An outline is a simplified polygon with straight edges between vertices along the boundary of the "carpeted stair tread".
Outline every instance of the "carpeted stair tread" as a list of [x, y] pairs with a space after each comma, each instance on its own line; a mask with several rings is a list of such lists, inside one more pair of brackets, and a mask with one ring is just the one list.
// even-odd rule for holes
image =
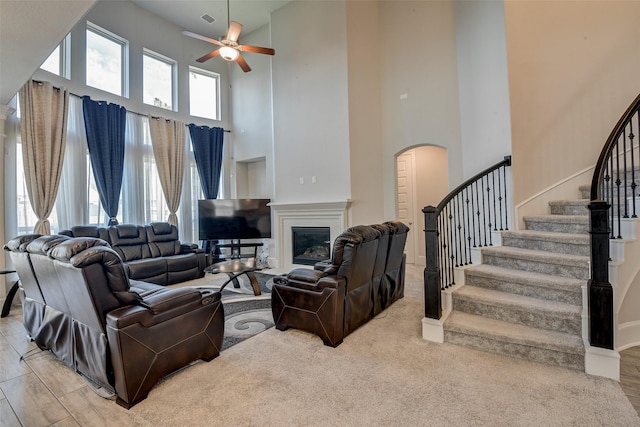
[[526, 325], [537, 328], [551, 330], [579, 335], [581, 331], [581, 307], [565, 303], [547, 300], [484, 288], [466, 285], [453, 292], [453, 309], [471, 314], [486, 316], [494, 319]]
[[579, 234], [588, 234], [589, 230], [589, 215], [558, 215], [550, 214], [546, 215], [526, 216], [522, 218], [527, 230], [546, 231]]
[[554, 301], [549, 301], [527, 296], [520, 295], [489, 289], [473, 286], [463, 286], [454, 293], [454, 298], [458, 296], [484, 302], [495, 306], [502, 305], [508, 305], [518, 307], [528, 308], [533, 311], [549, 313], [556, 313], [560, 315], [575, 316], [580, 316], [582, 308], [574, 305], [562, 303]]
[[505, 342], [578, 355], [584, 355], [584, 347], [581, 337], [571, 334], [540, 329], [461, 312], [452, 311], [444, 323], [444, 330], [478, 336], [483, 338], [501, 342]]
[[589, 235], [585, 234], [579, 234], [531, 230], [519, 230], [515, 231], [506, 231], [502, 233], [502, 242], [504, 246], [512, 247], [516, 247], [569, 254], [588, 256], [590, 254]]
[[506, 291], [523, 295], [560, 301], [582, 306], [582, 286], [586, 284], [585, 280], [557, 276], [533, 272], [518, 270], [486, 264], [482, 264], [465, 270], [466, 284], [478, 287], [486, 287], [490, 289], [502, 289]]
[[588, 267], [589, 258], [588, 256], [554, 253], [550, 253], [546, 251], [541, 251], [521, 248], [502, 246], [486, 248], [482, 248], [482, 254], [505, 257], [506, 258], [520, 259], [547, 263], [552, 264], [575, 266], [584, 267]]
[[533, 240], [538, 240], [555, 242], [579, 244], [584, 244], [588, 245], [590, 241], [590, 235], [583, 235], [567, 233], [554, 232], [530, 230], [512, 230], [502, 232], [502, 237], [512, 237], [525, 238]]

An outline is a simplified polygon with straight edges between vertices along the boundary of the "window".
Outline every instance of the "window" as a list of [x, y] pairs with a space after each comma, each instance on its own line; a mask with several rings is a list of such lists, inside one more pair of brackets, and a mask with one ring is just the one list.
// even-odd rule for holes
[[70, 80], [70, 51], [71, 35], [69, 33], [64, 39], [55, 49], [40, 67], [41, 69], [65, 78]]
[[200, 117], [216, 120], [220, 120], [219, 113], [219, 75], [215, 73], [193, 67], [189, 67], [189, 93], [190, 115]]
[[128, 42], [125, 40], [87, 21], [86, 44], [86, 84], [93, 87], [124, 97], [128, 97], [128, 81], [127, 77], [128, 61]]
[[144, 49], [143, 58], [143, 103], [170, 110], [174, 110], [173, 105], [173, 101], [176, 97], [174, 91], [175, 83], [174, 85], [175, 78], [176, 62], [146, 49]]

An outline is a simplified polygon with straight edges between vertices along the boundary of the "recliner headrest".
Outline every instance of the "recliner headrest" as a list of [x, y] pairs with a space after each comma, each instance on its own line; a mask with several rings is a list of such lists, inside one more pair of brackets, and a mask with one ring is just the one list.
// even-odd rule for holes
[[154, 222], [150, 224], [150, 226], [155, 234], [171, 234], [172, 232], [172, 226], [170, 223], [166, 222]]
[[391, 234], [398, 234], [407, 233], [410, 229], [407, 225], [400, 221], [388, 221], [383, 224], [390, 226], [391, 230]]
[[361, 236], [363, 241], [370, 241], [379, 238], [381, 233], [379, 231], [372, 227], [364, 225], [358, 225], [349, 228], [345, 231], [357, 234], [357, 235]]
[[89, 225], [82, 225], [78, 226], [72, 226], [71, 230], [73, 234], [73, 237], [92, 237], [99, 238], [99, 232], [97, 226]]
[[103, 247], [114, 253], [119, 260], [118, 255], [110, 249], [108, 243], [101, 239], [86, 237], [70, 238], [62, 242], [50, 250], [48, 254], [51, 258], [63, 261], [68, 262], [79, 253], [87, 249], [95, 247]]
[[116, 229], [118, 237], [123, 238], [137, 238], [140, 234], [138, 226], [129, 224], [123, 224], [121, 225], [111, 226]]
[[373, 224], [369, 226], [375, 229], [379, 232], [380, 232], [381, 236], [387, 235], [391, 233], [391, 230], [389, 225], [387, 224]]
[[34, 254], [46, 255], [49, 250], [66, 240], [70, 239], [70, 237], [62, 235], [44, 235], [30, 242], [26, 248], [27, 252]]
[[24, 234], [26, 235], [21, 235], [14, 238], [10, 240], [5, 244], [3, 248], [7, 251], [20, 252], [25, 252], [28, 244], [32, 241], [42, 236], [41, 234]]

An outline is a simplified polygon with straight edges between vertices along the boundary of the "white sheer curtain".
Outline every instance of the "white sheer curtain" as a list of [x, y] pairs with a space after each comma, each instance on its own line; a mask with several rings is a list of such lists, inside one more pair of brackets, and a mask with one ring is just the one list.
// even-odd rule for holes
[[122, 200], [123, 223], [132, 224], [144, 224], [145, 218], [145, 199], [144, 160], [148, 150], [148, 146], [145, 146], [145, 139], [148, 134], [145, 129], [148, 127], [148, 118], [128, 111], [126, 119], [125, 150], [123, 177]]
[[185, 158], [185, 162], [183, 184], [182, 196], [179, 215], [180, 219], [179, 224], [179, 233], [181, 241], [194, 243], [198, 241], [198, 223], [197, 200], [204, 198], [201, 188], [199, 177], [192, 148], [190, 133], [186, 131]]
[[69, 228], [75, 225], [88, 224], [88, 215], [87, 208], [88, 204], [87, 163], [87, 149], [86, 134], [84, 130], [84, 123], [82, 99], [77, 97], [70, 97], [69, 104], [68, 123], [65, 156], [59, 190], [55, 206], [58, 231]]

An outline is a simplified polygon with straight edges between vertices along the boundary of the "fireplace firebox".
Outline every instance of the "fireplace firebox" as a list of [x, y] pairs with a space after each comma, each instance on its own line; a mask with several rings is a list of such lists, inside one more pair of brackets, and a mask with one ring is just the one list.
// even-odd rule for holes
[[316, 262], [326, 260], [330, 258], [330, 227], [292, 227], [292, 238], [293, 258], [292, 262], [295, 264], [308, 265], [314, 265]]

